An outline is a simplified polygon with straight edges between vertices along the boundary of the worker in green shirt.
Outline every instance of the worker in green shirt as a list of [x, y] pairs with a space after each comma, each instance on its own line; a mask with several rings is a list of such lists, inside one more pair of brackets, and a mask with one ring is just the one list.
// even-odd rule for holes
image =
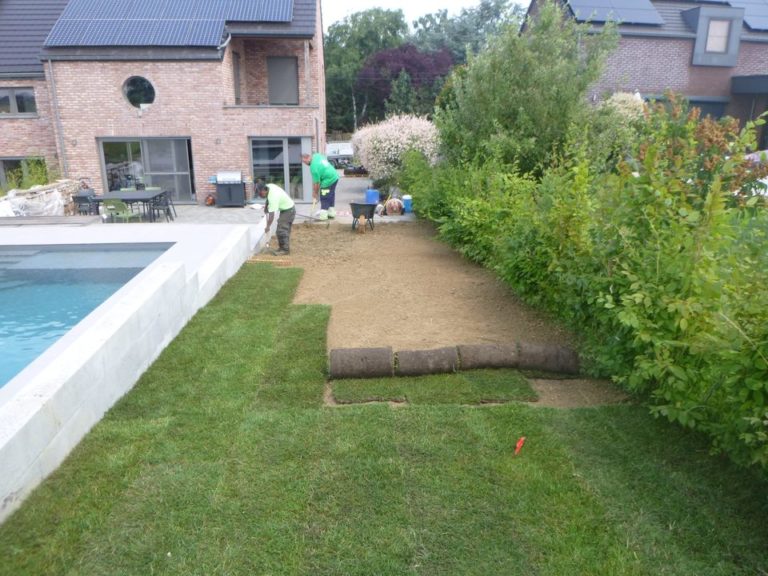
[[335, 218], [335, 191], [339, 178], [336, 168], [328, 161], [326, 157], [319, 153], [311, 154], [302, 154], [302, 162], [309, 166], [313, 182], [313, 199], [317, 200], [319, 195], [321, 207], [319, 219], [324, 220], [330, 218]]
[[279, 212], [276, 234], [279, 245], [279, 249], [273, 252], [273, 255], [281, 256], [290, 254], [290, 237], [292, 224], [296, 216], [295, 203], [284, 189], [274, 184], [265, 184], [262, 182], [256, 182], [255, 187], [256, 191], [260, 198], [266, 198], [265, 208], [266, 222], [265, 234], [269, 233], [276, 212]]

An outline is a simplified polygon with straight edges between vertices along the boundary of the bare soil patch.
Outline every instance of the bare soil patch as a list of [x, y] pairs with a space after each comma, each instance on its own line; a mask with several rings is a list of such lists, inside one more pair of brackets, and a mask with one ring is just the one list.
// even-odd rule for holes
[[294, 265], [305, 269], [294, 303], [329, 304], [332, 308], [328, 334], [328, 349], [391, 346], [394, 350], [425, 349], [466, 344], [529, 342], [568, 346], [574, 340], [567, 332], [524, 304], [488, 270], [468, 261], [436, 238], [434, 228], [426, 222], [383, 223], [364, 234], [353, 233], [350, 225], [335, 222], [330, 225], [294, 225], [290, 258]]
[[[418, 221], [381, 224], [363, 234], [353, 232], [350, 224], [335, 222], [329, 224], [298, 224], [293, 227], [290, 257], [274, 257], [259, 255], [256, 259], [302, 268], [304, 273], [294, 300], [298, 304], [323, 304], [332, 306], [327, 339], [328, 350], [336, 348], [390, 347], [394, 350], [421, 350], [464, 344], [509, 344], [521, 342], [566, 346], [574, 346], [573, 335], [524, 303], [491, 272], [467, 260], [438, 239], [432, 224]], [[536, 405], [568, 408], [625, 401], [625, 395], [608, 382], [569, 379], [561, 380], [533, 379], [532, 383], [540, 398]], [[326, 402], [333, 401], [330, 386], [326, 391]]]
[[530, 384], [540, 399], [531, 405], [543, 407], [566, 408], [571, 408], [621, 403], [629, 400], [628, 395], [609, 381], [586, 379], [562, 379], [554, 380], [532, 379]]

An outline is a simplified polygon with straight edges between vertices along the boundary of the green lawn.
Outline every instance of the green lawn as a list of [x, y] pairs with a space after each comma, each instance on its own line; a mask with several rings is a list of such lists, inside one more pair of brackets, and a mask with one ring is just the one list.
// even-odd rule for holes
[[[477, 407], [477, 402], [530, 399], [532, 392], [515, 373], [487, 371], [431, 378], [333, 383], [336, 397], [346, 402], [402, 396], [409, 404], [395, 408], [380, 403], [327, 408], [323, 404], [327, 307], [290, 305], [301, 271], [248, 264], [191, 322], [128, 395], [101, 422], [66, 461], [0, 529], [0, 574], [14, 575], [404, 575], [619, 575], [623, 574], [756, 575], [768, 573], [768, 483], [707, 454], [706, 443], [695, 435], [649, 417], [641, 406], [621, 406], [574, 410], [532, 408], [519, 402]], [[528, 439], [519, 456], [514, 456], [515, 441], [523, 434]]]
[[410, 404], [459, 404], [478, 405], [516, 401], [534, 401], [537, 397], [527, 380], [517, 372], [512, 370], [477, 370], [475, 371], [414, 377], [340, 380], [333, 383], [334, 399], [341, 404], [382, 401], [406, 402]]

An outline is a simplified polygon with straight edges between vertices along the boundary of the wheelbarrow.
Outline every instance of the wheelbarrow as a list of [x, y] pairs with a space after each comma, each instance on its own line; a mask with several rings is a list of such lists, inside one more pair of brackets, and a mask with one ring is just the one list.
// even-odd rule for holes
[[352, 224], [352, 229], [354, 230], [358, 227], [360, 217], [364, 216], [368, 225], [372, 231], [375, 227], [373, 222], [375, 213], [376, 204], [358, 203], [350, 203], [351, 210], [353, 219]]

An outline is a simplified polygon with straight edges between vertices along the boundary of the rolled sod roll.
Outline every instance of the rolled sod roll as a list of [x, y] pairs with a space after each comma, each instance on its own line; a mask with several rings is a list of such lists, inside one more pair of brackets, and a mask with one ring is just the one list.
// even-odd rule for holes
[[460, 358], [460, 366], [462, 370], [467, 370], [485, 368], [514, 368], [518, 366], [518, 350], [516, 344], [480, 344], [478, 345], [462, 345], [458, 346], [458, 350]]
[[330, 353], [330, 375], [331, 379], [354, 378], [393, 377], [393, 354], [391, 346], [381, 348], [361, 348], [333, 349]]
[[457, 349], [454, 347], [447, 347], [427, 350], [412, 350], [398, 351], [396, 354], [396, 374], [400, 376], [404, 376], [430, 374], [448, 373], [457, 371], [459, 366]]
[[521, 369], [537, 369], [556, 373], [579, 374], [579, 360], [577, 352], [571, 349], [560, 346], [550, 346], [520, 342], [518, 345], [518, 367]]

